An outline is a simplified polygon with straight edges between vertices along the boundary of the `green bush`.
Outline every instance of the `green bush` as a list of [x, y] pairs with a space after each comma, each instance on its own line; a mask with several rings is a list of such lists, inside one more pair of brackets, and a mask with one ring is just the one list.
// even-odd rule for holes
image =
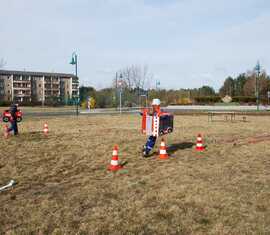
[[221, 97], [217, 96], [206, 96], [204, 97], [195, 97], [194, 100], [196, 104], [211, 104], [216, 103], [221, 101]]
[[234, 96], [236, 97], [232, 97], [232, 102], [237, 102], [241, 104], [242, 103], [256, 103], [256, 97], [248, 96]]
[[10, 106], [11, 104], [11, 102], [7, 101], [0, 101], [0, 106]]

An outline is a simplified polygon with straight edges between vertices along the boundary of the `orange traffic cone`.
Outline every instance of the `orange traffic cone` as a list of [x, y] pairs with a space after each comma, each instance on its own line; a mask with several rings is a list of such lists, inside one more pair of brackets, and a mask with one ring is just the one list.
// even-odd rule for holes
[[162, 139], [161, 142], [159, 153], [159, 158], [162, 159], [168, 159], [169, 157], [166, 150], [166, 147], [164, 139]]
[[197, 138], [196, 149], [198, 151], [203, 151], [205, 148], [203, 145], [202, 137], [201, 134], [198, 134]]
[[108, 165], [108, 170], [112, 171], [116, 171], [124, 167], [120, 165], [119, 166], [118, 157], [118, 147], [115, 145], [113, 150], [111, 162], [109, 166]]
[[9, 137], [8, 125], [5, 125], [4, 128], [4, 137], [7, 138]]
[[48, 126], [47, 122], [46, 124], [45, 122], [43, 131], [45, 136], [47, 136], [49, 131]]

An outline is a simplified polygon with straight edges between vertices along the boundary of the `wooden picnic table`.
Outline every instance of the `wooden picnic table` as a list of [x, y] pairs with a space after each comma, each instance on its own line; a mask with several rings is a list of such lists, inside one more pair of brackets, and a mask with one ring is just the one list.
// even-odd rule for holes
[[[232, 122], [236, 121], [236, 114], [238, 113], [234, 112], [218, 111], [211, 111], [213, 112], [208, 112], [208, 122], [211, 121], [211, 122], [214, 121], [214, 117], [217, 116], [222, 116], [225, 118], [222, 120], [226, 121], [230, 121]], [[244, 117], [243, 115], [243, 121], [247, 120], [246, 119], [245, 115]]]

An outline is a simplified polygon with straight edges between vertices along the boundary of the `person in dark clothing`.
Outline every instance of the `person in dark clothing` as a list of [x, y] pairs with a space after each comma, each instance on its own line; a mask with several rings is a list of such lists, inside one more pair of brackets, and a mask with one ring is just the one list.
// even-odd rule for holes
[[16, 112], [18, 111], [17, 106], [17, 104], [12, 104], [10, 107], [11, 118], [10, 119], [11, 126], [8, 130], [8, 132], [9, 132], [13, 131], [14, 133], [14, 135], [18, 135], [18, 130], [17, 119]]

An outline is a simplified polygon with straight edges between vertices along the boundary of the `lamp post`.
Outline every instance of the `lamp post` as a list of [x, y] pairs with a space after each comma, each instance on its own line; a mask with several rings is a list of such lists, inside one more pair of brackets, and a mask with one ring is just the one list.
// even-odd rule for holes
[[156, 83], [156, 90], [158, 90], [158, 86], [160, 86], [160, 81], [157, 80]]
[[118, 82], [119, 88], [120, 86], [119, 93], [120, 98], [119, 96], [120, 99], [119, 101], [120, 103], [120, 110], [119, 110], [121, 115], [122, 111], [122, 76], [123, 78], [122, 74], [122, 72], [119, 77], [120, 77], [120, 81]]
[[259, 61], [258, 61], [256, 66], [255, 67], [255, 71], [257, 72], [256, 77], [255, 92], [256, 97], [257, 111], [259, 111], [259, 92], [258, 81], [260, 74], [261, 67]]
[[[77, 75], [78, 70], [77, 69], [78, 64], [77, 60], [78, 62], [77, 57], [78, 57], [76, 53], [77, 52], [73, 52], [72, 54], [72, 58], [70, 63], [71, 65], [75, 65], [75, 75], [77, 80], [78, 78], [78, 73]], [[78, 117], [79, 113], [78, 106], [79, 100], [78, 93], [75, 97], [76, 103], [76, 114]]]

